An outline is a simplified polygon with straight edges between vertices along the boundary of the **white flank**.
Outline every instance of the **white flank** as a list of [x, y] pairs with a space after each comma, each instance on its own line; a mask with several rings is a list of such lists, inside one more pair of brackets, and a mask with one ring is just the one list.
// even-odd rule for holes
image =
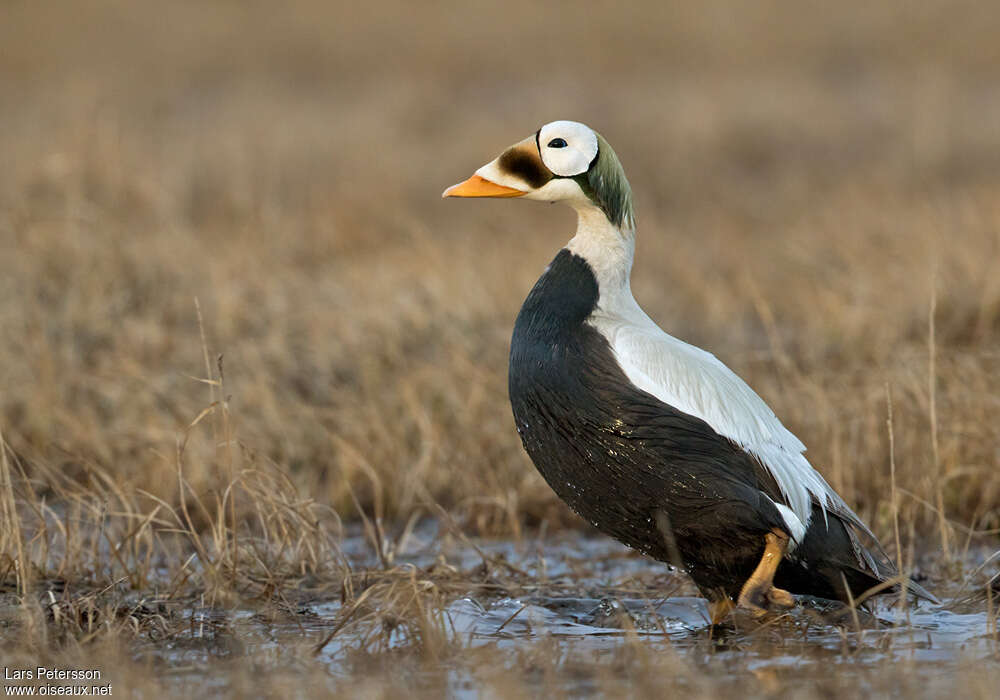
[[794, 545], [801, 542], [805, 535], [808, 526], [802, 522], [791, 509], [784, 505], [775, 502], [775, 505], [782, 517], [792, 541], [789, 548], [790, 550], [794, 549]]

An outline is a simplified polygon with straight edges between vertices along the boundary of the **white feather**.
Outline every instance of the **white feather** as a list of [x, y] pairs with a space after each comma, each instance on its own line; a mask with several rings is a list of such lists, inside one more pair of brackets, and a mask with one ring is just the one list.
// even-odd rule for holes
[[784, 505], [773, 501], [786, 525], [787, 530], [791, 538], [789, 545], [788, 551], [794, 551], [795, 546], [803, 540], [808, 526], [802, 522], [791, 509]]
[[[774, 477], [789, 507], [802, 524], [809, 526], [813, 499], [826, 508], [830, 488], [804, 457], [805, 446], [784, 427], [767, 405], [745, 382], [711, 354], [668, 335], [658, 328], [638, 306], [628, 293], [631, 304], [616, 304], [619, 308], [608, 308], [604, 293], [599, 308], [589, 322], [607, 338], [624, 373], [634, 385], [680, 411], [704, 420], [719, 434], [730, 439], [760, 461]], [[623, 295], [615, 295], [620, 303]]]
[[[578, 122], [561, 120], [546, 124], [539, 130], [538, 139], [540, 154], [545, 165], [554, 173], [561, 176], [573, 176], [586, 172], [598, 152], [598, 140], [595, 132], [585, 125]], [[558, 148], [549, 146], [553, 139], [561, 138], [566, 144]]]
[[800, 542], [811, 521], [813, 500], [826, 509], [842, 515], [868, 533], [867, 528], [804, 457], [805, 445], [786, 429], [765, 402], [740, 378], [712, 354], [669, 335], [660, 329], [639, 306], [632, 294], [629, 282], [634, 246], [632, 230], [619, 231], [605, 218], [578, 207], [579, 223], [577, 233], [566, 248], [585, 258], [594, 270], [600, 290], [598, 307], [587, 321], [607, 339], [621, 368], [631, 383], [676, 409], [704, 420], [719, 434], [730, 439], [759, 461], [773, 476], [787, 505], [777, 504], [793, 538]]

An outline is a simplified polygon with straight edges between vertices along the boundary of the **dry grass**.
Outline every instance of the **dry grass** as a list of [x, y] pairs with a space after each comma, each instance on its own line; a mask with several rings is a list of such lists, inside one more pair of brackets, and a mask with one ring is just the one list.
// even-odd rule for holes
[[[748, 380], [809, 447], [812, 461], [904, 561], [923, 561], [941, 579], [962, 577], [966, 549], [991, 542], [1000, 525], [1000, 91], [996, 83], [1000, 12], [979, 3], [728, 5], [599, 4], [587, 12], [565, 3], [419, 8], [407, 3], [262, 5], [181, 3], [147, 6], [112, 2], [8, 5], [0, 29], [0, 436], [0, 582], [17, 601], [11, 620], [27, 641], [4, 652], [34, 658], [128, 657], [129, 640], [181, 634], [185, 623], [145, 603], [204, 599], [209, 607], [248, 601], [294, 608], [298, 589], [339, 592], [347, 606], [378, 603], [366, 612], [413, 621], [411, 639], [434, 638], [435, 655], [450, 647], [434, 610], [463, 587], [439, 573], [420, 597], [397, 587], [391, 544], [415, 518], [446, 514], [463, 533], [520, 537], [525, 528], [584, 528], [548, 490], [521, 450], [505, 398], [507, 340], [518, 305], [573, 226], [571, 213], [519, 202], [441, 202], [438, 193], [547, 120], [572, 117], [593, 124], [615, 145], [636, 191], [639, 233], [634, 289], [641, 303], [670, 333], [710, 349]], [[340, 552], [342, 518], [356, 522], [362, 512], [388, 582], [373, 590]], [[646, 652], [629, 646], [613, 679], [679, 675], [695, 694], [718, 690], [674, 657], [632, 666]], [[390, 695], [397, 680], [371, 681], [370, 693]], [[886, 422], [887, 386], [892, 396], [892, 453]], [[320, 662], [293, 671], [325, 679]], [[159, 682], [134, 672], [136, 690]]]

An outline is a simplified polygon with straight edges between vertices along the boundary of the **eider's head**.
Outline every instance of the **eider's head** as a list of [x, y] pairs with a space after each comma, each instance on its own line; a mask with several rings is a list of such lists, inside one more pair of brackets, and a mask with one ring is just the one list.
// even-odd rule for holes
[[630, 229], [634, 227], [631, 190], [617, 156], [603, 137], [582, 123], [570, 121], [555, 121], [543, 126], [532, 136], [510, 147], [494, 160], [478, 169], [470, 179], [444, 190], [443, 197], [517, 197], [552, 202], [564, 202], [578, 210], [599, 208], [618, 229]]

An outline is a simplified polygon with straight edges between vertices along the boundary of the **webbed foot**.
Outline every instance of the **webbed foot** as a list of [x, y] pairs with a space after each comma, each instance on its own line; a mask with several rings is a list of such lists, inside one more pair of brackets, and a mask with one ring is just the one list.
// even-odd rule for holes
[[780, 530], [774, 530], [765, 536], [765, 549], [760, 563], [742, 588], [737, 601], [738, 606], [749, 610], [756, 616], [761, 616], [771, 608], [789, 609], [795, 606], [794, 597], [787, 591], [773, 586], [773, 579], [778, 566], [787, 549], [789, 536]]

